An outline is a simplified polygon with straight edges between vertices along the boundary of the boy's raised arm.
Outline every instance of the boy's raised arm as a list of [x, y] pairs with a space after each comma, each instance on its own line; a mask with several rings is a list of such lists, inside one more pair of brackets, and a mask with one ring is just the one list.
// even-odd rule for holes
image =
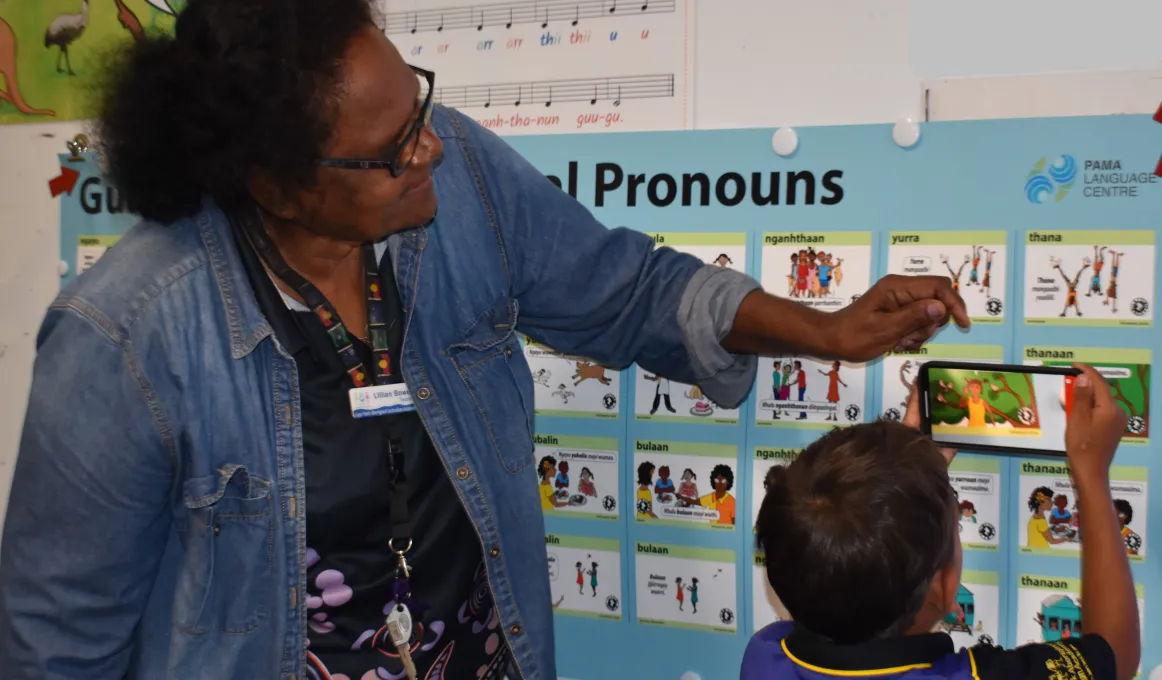
[[1110, 489], [1109, 469], [1127, 422], [1126, 414], [1115, 402], [1105, 381], [1091, 366], [1076, 365], [1082, 372], [1075, 382], [1073, 404], [1066, 427], [1066, 449], [1077, 494], [1078, 511], [1085, 518], [1084, 537], [1081, 545], [1082, 587], [1085, 632], [1101, 636], [1115, 653], [1118, 680], [1128, 680], [1136, 675], [1141, 653], [1139, 615], [1132, 575]]

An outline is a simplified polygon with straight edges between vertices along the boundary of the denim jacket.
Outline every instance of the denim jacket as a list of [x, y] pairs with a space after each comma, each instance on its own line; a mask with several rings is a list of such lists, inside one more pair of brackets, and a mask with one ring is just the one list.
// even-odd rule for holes
[[[7, 680], [205, 680], [304, 679], [306, 611], [304, 489], [300, 403], [295, 362], [280, 346], [257, 306], [223, 213], [208, 200], [199, 215], [172, 225], [141, 223], [52, 303], [38, 337], [38, 355], [0, 555], [0, 675]], [[489, 583], [519, 675], [526, 680], [555, 680], [553, 624], [541, 511], [533, 462], [534, 390], [518, 334], [619, 369], [638, 361], [646, 370], [700, 386], [723, 406], [738, 406], [752, 385], [756, 361], [727, 354], [720, 346], [742, 298], [758, 286], [753, 280], [664, 248], [628, 228], [608, 230], [492, 133], [452, 110], [437, 108], [432, 128], [444, 141], [444, 159], [434, 174], [440, 214], [429, 227], [395, 234], [387, 242], [407, 318], [401, 368], [424, 424], [484, 547]]]

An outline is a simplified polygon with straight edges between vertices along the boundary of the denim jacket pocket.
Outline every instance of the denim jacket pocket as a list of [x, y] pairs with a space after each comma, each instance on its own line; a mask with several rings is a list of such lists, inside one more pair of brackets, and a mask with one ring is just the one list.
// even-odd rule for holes
[[267, 617], [271, 584], [272, 562], [273, 520], [270, 482], [250, 475], [245, 466], [228, 465], [220, 468], [217, 475], [188, 479], [184, 485], [183, 501], [187, 514], [183, 536], [185, 558], [178, 577], [174, 607], [175, 624], [186, 633], [199, 634], [216, 631], [234, 634], [247, 633], [259, 627]]
[[505, 297], [488, 307], [445, 352], [452, 362], [479, 411], [496, 453], [506, 470], [513, 473], [519, 472], [529, 465], [533, 457], [534, 396], [532, 378], [525, 360], [520, 339], [516, 332], [518, 305], [516, 300]]

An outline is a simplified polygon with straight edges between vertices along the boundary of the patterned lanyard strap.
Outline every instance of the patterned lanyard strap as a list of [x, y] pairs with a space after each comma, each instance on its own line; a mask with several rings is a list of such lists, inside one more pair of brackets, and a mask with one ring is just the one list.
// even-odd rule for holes
[[[289, 266], [262, 226], [258, 214], [252, 214], [246, 221], [247, 232], [256, 250], [273, 274], [295, 290], [323, 325], [355, 388], [369, 385], [368, 374], [354, 347], [352, 335], [333, 306], [317, 288]], [[362, 248], [367, 315], [373, 361], [371, 376], [377, 386], [391, 383], [392, 369], [389, 353], [387, 326], [382, 301], [375, 247], [366, 243]]]

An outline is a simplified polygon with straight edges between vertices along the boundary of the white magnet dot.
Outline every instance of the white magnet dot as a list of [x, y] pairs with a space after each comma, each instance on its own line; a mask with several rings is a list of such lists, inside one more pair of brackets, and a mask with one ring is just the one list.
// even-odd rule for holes
[[1152, 670], [1148, 676], [1148, 680], [1162, 680], [1162, 665], [1159, 665]]
[[917, 122], [909, 118], [897, 121], [893, 127], [892, 136], [895, 143], [902, 148], [910, 148], [918, 142], [920, 135], [920, 127]]
[[67, 275], [69, 271], [69, 266], [67, 262], [60, 260], [57, 266], [58, 276], [62, 277]]
[[701, 680], [701, 676], [692, 671], [688, 671], [681, 676], [680, 680]]
[[773, 134], [772, 141], [772, 147], [776, 154], [783, 156], [788, 156], [796, 151], [798, 144], [797, 134], [793, 128], [785, 127], [787, 128], [780, 128]]

